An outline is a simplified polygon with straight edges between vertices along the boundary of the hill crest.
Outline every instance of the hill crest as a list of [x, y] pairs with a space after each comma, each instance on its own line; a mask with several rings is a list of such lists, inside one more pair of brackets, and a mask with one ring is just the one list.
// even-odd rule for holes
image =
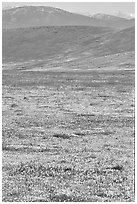
[[2, 27], [7, 29], [14, 28], [30, 27], [41, 26], [86, 26], [111, 27], [117, 29], [122, 29], [134, 26], [134, 22], [133, 18], [132, 21], [127, 19], [122, 18], [104, 14], [97, 14], [92, 17], [87, 16], [74, 13], [71, 13], [67, 11], [57, 8], [42, 6], [25, 6], [23, 7], [18, 7], [12, 8], [5, 10], [2, 11]]

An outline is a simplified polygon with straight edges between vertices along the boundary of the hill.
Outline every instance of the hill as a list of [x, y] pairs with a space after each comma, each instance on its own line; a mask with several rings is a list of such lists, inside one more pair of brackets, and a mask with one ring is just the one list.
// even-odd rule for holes
[[110, 36], [110, 38], [106, 39], [106, 41], [101, 45], [98, 53], [99, 55], [103, 55], [108, 54], [109, 56], [110, 52], [112, 54], [124, 52], [133, 51], [135, 50], [135, 27], [131, 27], [131, 28], [124, 29], [115, 33]]
[[135, 22], [134, 19], [129, 20], [127, 19], [103, 14], [103, 18], [102, 19], [102, 14], [98, 14], [92, 17], [84, 16], [85, 15], [76, 14], [65, 11], [61, 9], [51, 7], [39, 6], [25, 6], [23, 7], [18, 7], [10, 9], [4, 10], [2, 12], [2, 27], [7, 29], [14, 28], [24, 28], [28, 27], [45, 26], [75, 26], [73, 25], [80, 26], [96, 26], [101, 27], [99, 26], [108, 27], [112, 27], [118, 29], [122, 29], [134, 26]]
[[135, 51], [135, 29], [134, 27], [122, 30], [117, 32], [114, 30], [108, 28], [98, 27], [69, 26], [63, 27], [38, 27], [32, 28], [12, 29], [8, 30], [3, 28], [2, 45], [3, 62], [13, 62], [26, 61], [36, 59], [46, 59], [62, 56], [62, 58], [65, 56], [81, 56], [81, 55], [93, 57], [108, 55], [120, 52]]

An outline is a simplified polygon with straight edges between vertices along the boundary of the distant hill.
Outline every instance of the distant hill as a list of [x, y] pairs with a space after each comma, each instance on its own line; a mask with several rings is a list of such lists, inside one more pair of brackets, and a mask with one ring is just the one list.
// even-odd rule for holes
[[119, 12], [115, 14], [117, 16], [123, 18], [130, 19], [134, 19], [135, 18], [135, 14], [133, 13], [124, 13], [119, 11]]
[[92, 17], [84, 16], [85, 15], [76, 14], [65, 11], [61, 9], [51, 7], [39, 6], [26, 6], [22, 7], [19, 7], [8, 9], [2, 11], [2, 27], [6, 29], [15, 28], [35, 27], [38, 26], [74, 26], [72, 25], [81, 26], [95, 26], [112, 27], [118, 29], [122, 29], [134, 26], [135, 22], [134, 19], [129, 20], [127, 19], [109, 15], [102, 14], [98, 14]]
[[91, 57], [95, 57], [107, 55], [116, 53], [120, 52], [135, 51], [135, 29], [134, 27], [122, 30], [117, 32], [113, 29], [101, 27], [76, 26], [63, 26], [61, 27], [40, 27], [30, 28], [12, 29], [8, 30], [3, 28], [2, 43], [2, 51], [3, 63], [12, 61], [13, 62], [25, 61], [35, 59], [47, 59], [62, 56], [62, 57], [70, 55], [74, 57], [76, 56], [87, 55]]

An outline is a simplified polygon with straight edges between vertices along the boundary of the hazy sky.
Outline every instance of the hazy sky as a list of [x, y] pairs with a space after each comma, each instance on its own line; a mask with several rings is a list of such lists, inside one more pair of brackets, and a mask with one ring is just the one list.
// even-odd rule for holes
[[3, 8], [15, 6], [32, 5], [42, 5], [54, 7], [60, 8], [71, 12], [82, 13], [88, 13], [92, 14], [97, 13], [104, 13], [113, 14], [119, 12], [127, 13], [131, 13], [134, 14], [135, 12], [135, 3], [127, 2], [46, 2], [48, 3], [44, 2], [33, 2], [22, 2], [16, 3], [18, 2], [3, 2], [2, 5]]

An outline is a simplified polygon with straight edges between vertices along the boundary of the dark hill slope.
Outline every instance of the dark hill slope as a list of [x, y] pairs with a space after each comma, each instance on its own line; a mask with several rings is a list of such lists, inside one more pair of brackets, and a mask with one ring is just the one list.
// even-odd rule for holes
[[112, 54], [120, 52], [134, 51], [135, 47], [135, 31], [134, 27], [117, 32], [114, 31], [107, 28], [91, 27], [70, 26], [68, 27], [43, 27], [29, 28], [19, 29], [3, 30], [3, 38], [2, 40], [3, 44], [3, 48], [2, 52], [3, 56], [3, 62], [17, 61], [26, 61], [34, 59], [47, 59], [59, 56], [63, 57], [69, 55], [74, 56], [87, 55], [93, 57], [103, 56], [108, 54]]
[[112, 27], [117, 29], [121, 29], [133, 26], [134, 24], [134, 20], [129, 20], [122, 18], [114, 16], [110, 16], [103, 14], [103, 18], [99, 18], [98, 15], [93, 17], [83, 16], [85, 15], [76, 14], [65, 11], [61, 9], [51, 7], [39, 6], [26, 6], [24, 7], [19, 7], [6, 10], [2, 10], [2, 24], [3, 28], [21, 28], [26, 27], [47, 26], [71, 26], [75, 25], [80, 26], [95, 26]]

